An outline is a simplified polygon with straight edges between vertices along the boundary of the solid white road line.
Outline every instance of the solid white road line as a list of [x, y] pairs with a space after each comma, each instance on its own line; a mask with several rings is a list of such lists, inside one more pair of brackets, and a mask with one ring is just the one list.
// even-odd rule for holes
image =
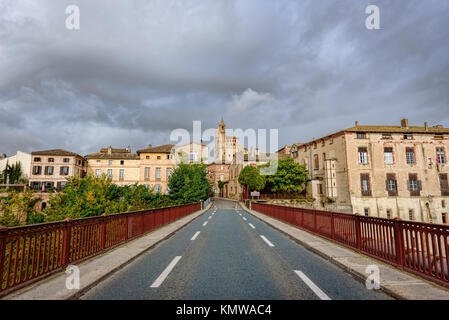
[[181, 256], [176, 256], [170, 263], [157, 279], [154, 282], [151, 286], [152, 288], [156, 288], [160, 286], [181, 258]]
[[247, 218], [243, 217], [243, 220], [247, 221]]
[[253, 224], [249, 223], [249, 226], [254, 229], [255, 229], [255, 226]]
[[302, 279], [304, 283], [306, 283], [313, 292], [322, 300], [331, 300], [325, 293], [308, 278], [302, 271], [296, 270], [295, 269], [295, 273]]
[[203, 223], [203, 226], [206, 226], [208, 222], [209, 221], [207, 221]]
[[274, 247], [274, 243], [273, 245], [265, 236], [261, 235], [260, 236], [270, 247]]
[[195, 240], [200, 233], [200, 231], [197, 231], [191, 239], [192, 241]]

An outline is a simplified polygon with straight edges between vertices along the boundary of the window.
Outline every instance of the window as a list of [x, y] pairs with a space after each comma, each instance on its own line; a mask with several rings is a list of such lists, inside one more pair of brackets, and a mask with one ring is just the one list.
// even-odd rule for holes
[[406, 160], [407, 164], [415, 164], [415, 153], [414, 148], [406, 148]]
[[322, 196], [323, 192], [322, 184], [318, 184], [317, 187], [317, 191], [320, 196], [321, 194]]
[[442, 195], [443, 196], [449, 196], [449, 189], [448, 178], [448, 174], [439, 174], [440, 183], [440, 187]]
[[440, 147], [438, 147], [437, 149], [436, 147], [437, 163], [441, 164], [445, 164], [446, 162], [445, 152], [444, 148]]
[[100, 163], [102, 161], [100, 160], [96, 160], [97, 163]]
[[409, 209], [409, 220], [414, 220], [414, 210], [413, 209]]
[[411, 134], [404, 134], [403, 138], [405, 139], [403, 140], [413, 140], [413, 135]]
[[367, 148], [365, 147], [359, 147], [358, 150], [358, 154], [359, 164], [367, 164], [368, 162], [368, 155]]
[[220, 181], [224, 181], [224, 176], [222, 173], [220, 176]]
[[172, 174], [172, 169], [171, 168], [167, 168], [166, 172], [167, 176], [167, 181], [168, 181]]
[[63, 158], [63, 162], [66, 163], [70, 162], [70, 159], [68, 158]]
[[107, 172], [107, 176], [110, 178], [112, 178], [112, 169], [108, 169]]
[[173, 157], [172, 153], [171, 155], [170, 153], [168, 156], [167, 154], [167, 159], [172, 159]]
[[155, 187], [155, 191], [158, 193], [162, 192], [161, 191], [161, 185], [160, 184], [156, 184]]
[[54, 169], [54, 167], [52, 166], [46, 166], [45, 169], [45, 175], [53, 175]]
[[146, 156], [146, 159], [150, 159], [150, 156]]
[[314, 170], [318, 170], [319, 168], [319, 159], [317, 154], [315, 154], [314, 157]]
[[120, 165], [124, 165], [124, 160], [120, 160]]
[[144, 184], [144, 186], [148, 189], [150, 189], [150, 184]]
[[366, 134], [364, 133], [357, 133], [357, 139], [366, 139]]
[[112, 165], [112, 160], [109, 160], [108, 163], [110, 165]]
[[157, 160], [160, 160], [161, 158], [161, 156], [157, 156]]
[[96, 176], [99, 177], [101, 176], [101, 169], [96, 169]]
[[120, 169], [119, 174], [119, 179], [122, 180], [124, 179], [124, 169]]
[[41, 166], [33, 166], [33, 174], [36, 175], [40, 175], [41, 173]]
[[364, 208], [364, 212], [365, 216], [369, 216], [370, 212], [370, 208]]
[[382, 139], [391, 139], [392, 137], [390, 133], [383, 133], [382, 135]]
[[35, 157], [34, 160], [34, 162], [41, 162], [41, 158], [39, 157]]
[[156, 179], [160, 180], [161, 178], [161, 168], [156, 168]]
[[197, 159], [198, 154], [196, 152], [192, 152], [190, 153], [189, 154], [189, 160], [190, 162], [194, 162], [198, 160]]
[[393, 152], [393, 148], [389, 147], [385, 148], [384, 149], [384, 158], [385, 164], [392, 164], [394, 163]]
[[60, 168], [60, 175], [68, 175], [69, 173], [69, 167], [67, 166], [63, 166], [61, 167]]
[[397, 196], [398, 192], [397, 187], [397, 182], [396, 178], [394, 174], [387, 174], [386, 187], [389, 196]]
[[54, 162], [54, 158], [48, 158], [48, 162]]
[[447, 213], [442, 213], [442, 222], [443, 224], [447, 224]]
[[149, 180], [150, 178], [150, 167], [145, 167], [145, 177], [144, 175], [145, 180]]
[[391, 209], [387, 209], [386, 211], [387, 215], [387, 218], [390, 219], [391, 219], [391, 211], [392, 213]]
[[408, 186], [408, 190], [409, 190], [412, 196], [418, 196], [420, 195], [420, 191], [422, 188], [421, 181], [417, 179], [417, 174], [409, 174]]
[[371, 196], [371, 192], [370, 179], [369, 174], [361, 174], [361, 184], [362, 196]]

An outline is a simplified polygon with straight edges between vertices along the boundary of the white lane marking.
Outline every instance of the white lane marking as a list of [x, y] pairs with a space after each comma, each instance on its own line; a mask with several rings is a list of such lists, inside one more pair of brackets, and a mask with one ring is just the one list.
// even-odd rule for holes
[[239, 213], [240, 216], [243, 216], [241, 215], [243, 214]]
[[208, 219], [211, 219], [212, 217], [213, 216], [209, 216]]
[[273, 245], [265, 236], [261, 235], [260, 236], [270, 247], [274, 247], [274, 243]]
[[254, 229], [255, 229], [255, 226], [253, 224], [249, 223], [249, 226]]
[[203, 226], [206, 226], [208, 222], [209, 221], [207, 221], [203, 223]]
[[192, 241], [195, 240], [200, 233], [200, 231], [197, 231], [191, 239]]
[[306, 283], [313, 292], [322, 300], [331, 300], [325, 293], [308, 278], [302, 271], [296, 270], [295, 269], [295, 273], [302, 279], [304, 283]]
[[247, 218], [243, 217], [243, 220], [247, 221]]
[[151, 286], [152, 288], [156, 288], [160, 286], [172, 270], [181, 258], [181, 256], [176, 256], [170, 263], [157, 279], [155, 280]]

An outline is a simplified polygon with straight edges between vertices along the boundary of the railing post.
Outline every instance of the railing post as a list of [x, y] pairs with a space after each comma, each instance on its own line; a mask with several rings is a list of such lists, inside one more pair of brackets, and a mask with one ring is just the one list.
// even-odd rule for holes
[[73, 219], [69, 218], [64, 219], [65, 224], [65, 228], [63, 245], [63, 249], [62, 256], [63, 254], [62, 261], [62, 266], [64, 267], [68, 265], [70, 261], [69, 257], [71, 244], [71, 239], [73, 223], [72, 224]]
[[101, 249], [103, 250], [105, 249], [106, 235], [106, 218], [107, 214], [106, 213], [102, 215], [101, 231]]
[[394, 219], [394, 228], [395, 246], [396, 262], [399, 266], [403, 267], [404, 266], [403, 255], [404, 250], [403, 243], [403, 239], [401, 229], [399, 224], [401, 219], [397, 217], [395, 218]]
[[0, 226], [0, 291], [2, 290], [3, 280], [5, 252], [6, 250], [6, 233], [8, 229], [7, 227]]
[[356, 213], [355, 216], [355, 224], [356, 242], [356, 247], [360, 252], [362, 247], [361, 231], [361, 227], [360, 218], [359, 214]]
[[317, 229], [317, 210], [314, 210], [313, 215], [314, 213], [314, 230], [316, 233]]
[[125, 222], [125, 241], [129, 239], [129, 229], [128, 231], [129, 227], [128, 228], [129, 224], [129, 216], [128, 214], [124, 217], [126, 217]]
[[334, 213], [332, 212], [330, 213], [331, 221], [331, 237], [334, 241], [335, 237], [335, 233], [334, 220]]

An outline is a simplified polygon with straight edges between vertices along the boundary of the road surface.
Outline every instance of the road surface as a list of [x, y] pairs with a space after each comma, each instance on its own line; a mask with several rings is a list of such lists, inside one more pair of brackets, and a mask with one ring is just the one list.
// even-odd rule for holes
[[368, 290], [365, 285], [331, 263], [306, 249], [283, 234], [244, 211], [234, 201], [216, 200], [210, 210], [191, 222], [172, 236], [103, 281], [80, 297], [80, 299], [183, 299], [187, 300], [206, 299], [234, 300], [285, 299], [305, 300], [370, 299], [392, 299], [381, 291]]

